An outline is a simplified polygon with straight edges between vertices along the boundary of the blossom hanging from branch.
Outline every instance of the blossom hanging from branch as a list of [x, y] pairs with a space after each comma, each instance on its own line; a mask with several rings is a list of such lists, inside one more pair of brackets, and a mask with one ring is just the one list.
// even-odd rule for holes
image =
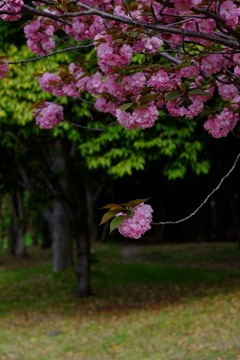
[[108, 204], [101, 209], [109, 209], [102, 218], [100, 225], [101, 225], [112, 219], [113, 219], [110, 224], [110, 233], [117, 228], [122, 235], [129, 238], [139, 239], [145, 232], [151, 228], [150, 224], [152, 220], [152, 213], [153, 211], [150, 205], [145, 204], [143, 203], [149, 199], [137, 199], [124, 204]]

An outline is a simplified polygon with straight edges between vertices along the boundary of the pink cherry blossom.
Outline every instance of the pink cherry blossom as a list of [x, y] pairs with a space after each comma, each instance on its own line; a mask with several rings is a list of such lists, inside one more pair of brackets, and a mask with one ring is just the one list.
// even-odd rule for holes
[[[238, 88], [233, 84], [226, 84], [218, 81], [217, 83], [219, 95], [226, 101], [230, 101], [231, 100], [238, 95]], [[223, 79], [223, 77], [219, 77], [222, 79]]]
[[231, 28], [234, 29], [235, 29], [238, 23], [238, 8], [234, 3], [233, 1], [228, 0], [220, 4], [220, 13], [221, 17], [224, 19], [226, 25]]
[[197, 77], [199, 75], [199, 71], [198, 67], [194, 66], [189, 66], [191, 67], [187, 67], [180, 69], [180, 72], [181, 76], [186, 78], [193, 77]]
[[[112, 37], [108, 35], [109, 36], [98, 34], [94, 39], [97, 46], [97, 55], [99, 59], [98, 63], [102, 71], [108, 74], [112, 72], [112, 67], [119, 67], [121, 68], [126, 65], [129, 65], [131, 59], [133, 55], [133, 50], [131, 46], [126, 44], [121, 45], [112, 41]], [[99, 40], [107, 42], [98, 44]]]
[[14, 14], [20, 12], [21, 8], [24, 4], [24, 1], [22, 0], [10, 0], [6, 1], [2, 0], [1, 2], [0, 0], [0, 10], [3, 10], [9, 13], [7, 14], [1, 14], [0, 17], [1, 18], [4, 20], [13, 21], [20, 19], [21, 15], [22, 14]]
[[233, 60], [235, 64], [240, 65], [240, 53], [235, 53], [233, 56]]
[[175, 117], [180, 116], [184, 116], [187, 118], [192, 118], [200, 114], [203, 109], [204, 105], [204, 102], [208, 100], [210, 98], [206, 96], [194, 95], [192, 95], [188, 97], [190, 99], [192, 103], [190, 105], [186, 105], [181, 98], [175, 99], [177, 100], [172, 100], [167, 102], [166, 106], [170, 114]]
[[117, 119], [122, 126], [130, 130], [130, 129], [134, 129], [138, 126], [135, 123], [135, 122], [131, 113], [124, 111], [122, 111], [119, 109], [116, 110], [116, 115]]
[[152, 75], [148, 82], [148, 85], [153, 88], [154, 88], [154, 90], [161, 92], [165, 91], [169, 91], [172, 90], [175, 84], [174, 80], [169, 78], [169, 74], [167, 73], [163, 70], [159, 70], [155, 73], [157, 74]]
[[238, 76], [239, 78], [240, 74], [240, 65], [239, 67], [238, 65], [234, 67], [234, 75]]
[[66, 33], [67, 35], [71, 36], [77, 41], [82, 41], [86, 39], [91, 39], [104, 30], [103, 20], [98, 16], [92, 15], [94, 16], [87, 16], [83, 17], [81, 16], [77, 16], [72, 19], [72, 23], [71, 26], [69, 25], [64, 26], [63, 29]]
[[159, 48], [163, 45], [163, 41], [160, 39], [156, 37], [148, 37], [145, 43], [145, 48], [146, 52], [150, 54], [154, 54], [155, 52], [159, 50]]
[[117, 119], [123, 127], [127, 128], [128, 129], [134, 129], [138, 127], [142, 129], [144, 129], [149, 128], [153, 126], [159, 114], [156, 105], [154, 105], [152, 101], [144, 108], [138, 108], [134, 109], [133, 113], [131, 114], [125, 111], [122, 111], [119, 109], [116, 110], [116, 115]]
[[63, 96], [64, 94], [62, 90], [62, 88], [63, 84], [61, 79], [60, 76], [57, 75], [53, 73], [45, 73], [40, 77], [38, 79], [39, 83], [43, 91], [47, 91], [55, 95], [56, 96]]
[[218, 138], [227, 136], [228, 132], [233, 130], [237, 123], [238, 122], [239, 114], [235, 113], [235, 114], [228, 109], [230, 108], [225, 107], [222, 112], [216, 115], [210, 115], [204, 125], [204, 129], [208, 131], [213, 137]]
[[213, 74], [218, 73], [216, 72], [220, 71], [221, 67], [220, 63], [223, 59], [222, 55], [218, 54], [211, 54], [204, 57], [202, 58], [201, 69], [202, 70], [208, 74], [212, 75]]
[[102, 75], [98, 70], [96, 73], [87, 78], [86, 79], [86, 91], [87, 91], [92, 94], [99, 95], [102, 93], [103, 84], [102, 79]]
[[43, 128], [44, 129], [50, 129], [55, 126], [59, 125], [64, 118], [63, 113], [63, 107], [60, 105], [54, 103], [48, 102], [46, 102], [34, 111], [33, 115], [36, 119], [36, 124]]
[[236, 95], [236, 97], [232, 99], [232, 105], [231, 103], [232, 110], [233, 108], [236, 112], [237, 111], [239, 110], [240, 96], [239, 94], [237, 97]]
[[[153, 210], [150, 205], [145, 204], [141, 204], [133, 208], [133, 213], [134, 213], [132, 218], [125, 216], [124, 220], [123, 221], [118, 228], [119, 232], [124, 236], [130, 238], [139, 239], [145, 232], [151, 228], [152, 214]], [[120, 214], [117, 215], [121, 215], [121, 212]]]
[[199, 3], [200, 2], [202, 1], [198, 0], [171, 0], [171, 2], [173, 2], [176, 9], [180, 12], [184, 12], [188, 10], [193, 6]]
[[112, 114], [113, 115], [115, 115], [117, 106], [117, 103], [115, 102], [108, 101], [104, 98], [103, 97], [99, 97], [96, 101], [94, 105], [94, 107], [100, 112], [108, 113], [106, 112], [108, 112]]
[[[194, 31], [198, 31], [202, 33], [211, 34], [213, 33], [215, 26], [216, 28], [216, 24], [215, 20], [211, 19], [201, 18], [200, 19], [196, 19], [191, 21], [189, 21], [183, 24], [183, 29], [185, 30]], [[202, 44], [203, 45], [209, 45], [210, 43], [210, 41], [203, 39], [196, 38], [192, 37], [187, 37], [188, 40], [193, 42]], [[181, 40], [181, 37], [178, 39]]]
[[179, 112], [180, 116], [184, 116], [187, 118], [192, 118], [198, 115], [203, 109], [204, 104], [202, 100], [196, 99], [197, 100], [193, 100], [192, 104], [187, 107], [182, 106], [182, 107], [179, 108]]
[[49, 24], [49, 20], [45, 21], [44, 18], [39, 18], [38, 20], [34, 20], [24, 27], [24, 31], [27, 38], [28, 38], [27, 43], [30, 50], [35, 53], [40, 55], [44, 55], [48, 54], [49, 51], [55, 48], [55, 43], [52, 37], [53, 37], [54, 32], [58, 29], [58, 24], [52, 20]]
[[1, 79], [5, 78], [8, 72], [9, 71], [7, 62], [4, 60], [0, 60], [0, 77]]

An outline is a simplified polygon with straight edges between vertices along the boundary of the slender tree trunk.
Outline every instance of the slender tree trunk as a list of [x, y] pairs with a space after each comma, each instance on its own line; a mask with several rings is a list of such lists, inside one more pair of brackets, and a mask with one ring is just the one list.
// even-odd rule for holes
[[21, 196], [20, 192], [17, 192], [16, 196], [17, 204], [18, 216], [17, 237], [16, 256], [19, 258], [25, 257], [26, 256], [25, 239], [25, 232], [23, 228], [24, 226], [23, 221], [24, 223], [24, 213], [22, 196]]
[[85, 182], [84, 187], [85, 187], [87, 214], [89, 233], [91, 243], [93, 243], [97, 240], [98, 236], [98, 227], [97, 223], [95, 210], [96, 208], [96, 203], [101, 193], [104, 186], [104, 179], [100, 179], [100, 183], [94, 190], [91, 185], [91, 181], [87, 182]]
[[51, 178], [54, 195], [53, 204], [53, 209], [50, 218], [50, 229], [52, 241], [53, 253], [53, 271], [59, 271], [73, 266], [72, 246], [70, 232], [71, 210], [68, 201], [65, 190], [67, 186], [65, 177], [63, 175], [65, 171], [65, 160], [59, 142], [56, 147], [57, 152], [56, 152], [53, 163], [50, 165], [48, 161], [42, 153], [41, 158], [41, 162], [44, 169], [48, 174], [52, 174]]
[[95, 215], [94, 208], [95, 202], [92, 195], [91, 187], [89, 184], [85, 183], [86, 196], [87, 212], [88, 223], [89, 233], [91, 243], [95, 242], [97, 238], [97, 231]]
[[40, 227], [39, 231], [38, 231], [41, 237], [41, 245], [42, 249], [44, 249], [51, 248], [52, 244], [51, 227], [50, 223], [51, 215], [51, 211], [48, 209], [46, 208], [42, 210], [42, 215]]
[[11, 221], [10, 225], [8, 229], [8, 237], [7, 248], [7, 252], [11, 255], [15, 255], [16, 243], [16, 231], [15, 218], [13, 213], [11, 216]]
[[71, 151], [71, 145], [68, 141], [62, 140], [62, 148], [64, 156], [65, 162], [65, 168], [67, 172], [68, 179], [69, 185], [73, 192], [74, 196], [76, 211], [72, 211], [72, 222], [76, 232], [77, 257], [76, 270], [77, 280], [77, 284], [76, 295], [79, 297], [84, 297], [88, 296], [92, 294], [91, 290], [90, 279], [90, 241], [88, 223], [87, 219], [88, 215], [87, 206], [86, 196], [86, 192], [84, 186], [84, 182], [82, 178], [79, 182], [79, 174], [75, 166], [74, 159], [73, 155]]
[[54, 202], [53, 211], [51, 217], [51, 226], [53, 245], [53, 270], [54, 272], [68, 268], [73, 266], [72, 247], [70, 235], [69, 220], [66, 214], [65, 208], [61, 201], [55, 199]]
[[24, 213], [22, 197], [20, 193], [21, 192], [18, 192], [11, 196], [10, 201], [12, 209], [12, 222], [9, 231], [8, 249], [9, 253], [15, 255], [19, 258], [25, 257], [27, 255], [25, 245], [25, 238], [24, 223], [23, 225], [24, 219]]
[[92, 294], [90, 282], [90, 240], [87, 233], [81, 230], [79, 230], [79, 232], [77, 236], [77, 267], [76, 271], [77, 277], [77, 288], [76, 295], [79, 297], [86, 297]]

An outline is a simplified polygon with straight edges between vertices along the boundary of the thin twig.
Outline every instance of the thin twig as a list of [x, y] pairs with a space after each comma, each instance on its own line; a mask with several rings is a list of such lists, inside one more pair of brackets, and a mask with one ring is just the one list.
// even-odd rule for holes
[[94, 102], [83, 99], [81, 96], [79, 96], [76, 98], [83, 102], [88, 104], [93, 105], [94, 103]]
[[49, 54], [25, 60], [13, 62], [8, 62], [8, 64], [18, 64], [32, 62], [40, 60], [47, 57], [47, 58], [54, 55], [65, 52], [69, 51], [73, 51], [82, 48], [93, 46], [93, 44], [85, 44], [87, 45], [82, 45], [68, 48], [53, 52]]
[[218, 191], [225, 179], [233, 172], [240, 157], [240, 153], [239, 153], [236, 158], [232, 166], [228, 172], [220, 181], [216, 188], [215, 187], [212, 191], [205, 199], [200, 205], [199, 207], [195, 209], [196, 210], [186, 217], [176, 221], [172, 221], [156, 222], [152, 222], [151, 225], [161, 225], [178, 224], [186, 221], [193, 217], [207, 202], [212, 195], [217, 191]]
[[84, 126], [81, 125], [74, 122], [69, 121], [64, 119], [63, 121], [75, 126], [83, 129], [88, 130], [99, 132], [103, 131], [109, 127], [117, 124], [119, 122], [113, 122], [102, 128], [92, 128]]

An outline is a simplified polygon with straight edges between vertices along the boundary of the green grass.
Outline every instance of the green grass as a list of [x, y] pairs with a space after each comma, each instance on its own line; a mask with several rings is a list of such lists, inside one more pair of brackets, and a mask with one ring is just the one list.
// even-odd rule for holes
[[237, 262], [239, 255], [235, 244], [213, 244], [154, 246], [134, 246], [130, 256], [121, 256], [127, 252], [117, 245], [108, 244], [95, 246], [92, 264], [92, 282], [95, 295], [87, 299], [74, 299], [75, 276], [72, 270], [55, 274], [51, 274], [51, 255], [49, 251], [30, 248], [31, 257], [27, 260], [15, 261], [7, 257], [3, 258], [0, 267], [0, 360], [171, 360], [240, 360], [240, 273]]

